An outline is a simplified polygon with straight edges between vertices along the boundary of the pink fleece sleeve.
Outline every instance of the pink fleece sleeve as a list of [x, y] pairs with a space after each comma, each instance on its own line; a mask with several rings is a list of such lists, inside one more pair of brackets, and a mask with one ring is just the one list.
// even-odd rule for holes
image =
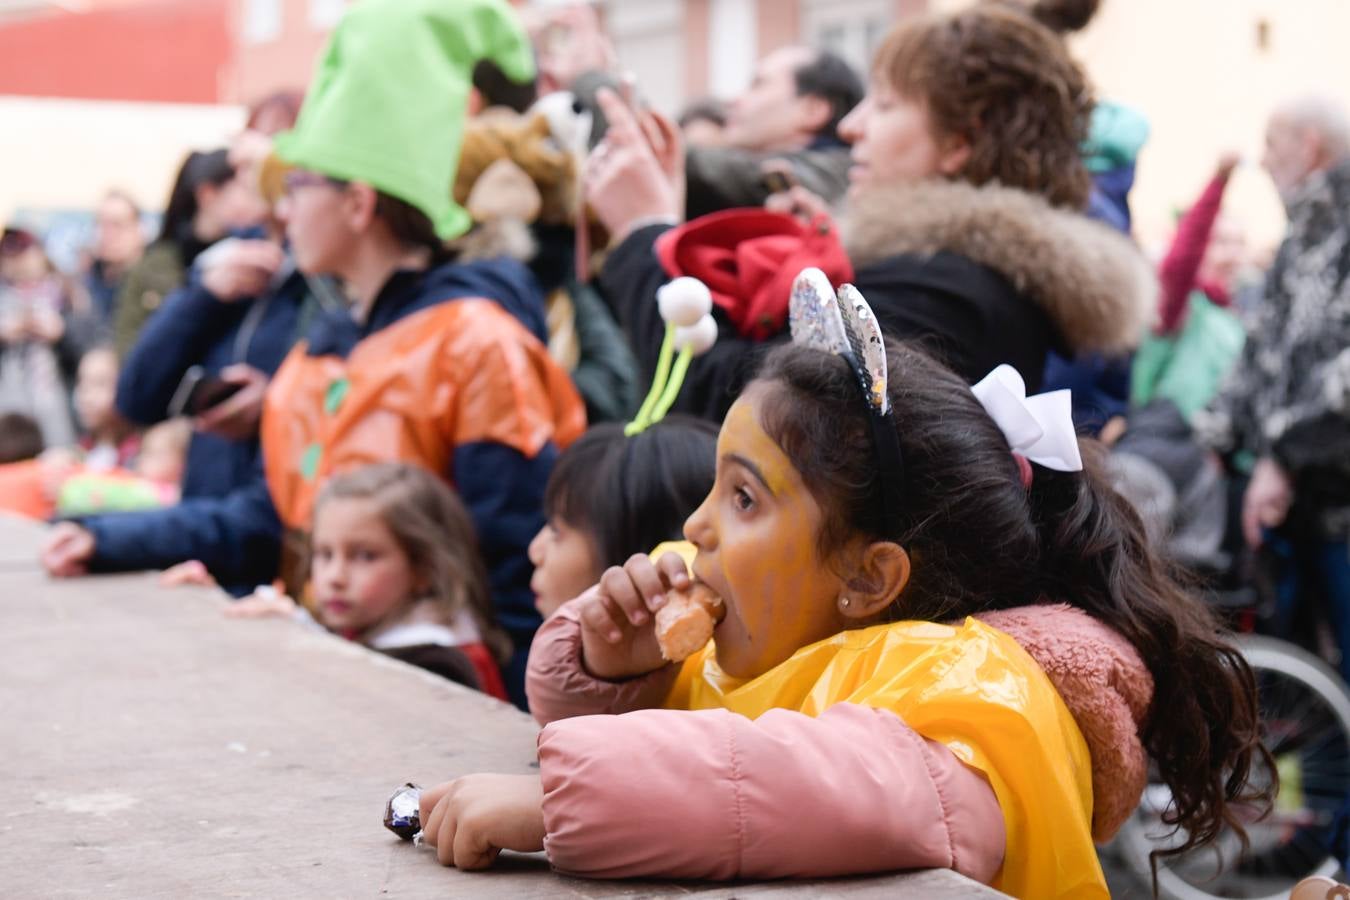
[[600, 714], [617, 714], [661, 706], [680, 670], [676, 665], [668, 665], [646, 676], [621, 682], [611, 682], [596, 678], [585, 671], [581, 659], [581, 626], [573, 605], [569, 603], [560, 608], [537, 632], [531, 645], [526, 674], [526, 693], [531, 713], [541, 725], [570, 717]]
[[786, 710], [773, 710], [754, 721], [724, 710], [694, 712], [659, 710], [571, 719], [547, 725], [539, 737], [547, 854], [558, 869], [593, 877], [746, 878], [817, 877], [918, 868], [949, 868], [988, 884], [1001, 868], [1005, 844], [1003, 818], [994, 792], [981, 775], [965, 766], [943, 745], [924, 739], [890, 711], [840, 703], [817, 718]]

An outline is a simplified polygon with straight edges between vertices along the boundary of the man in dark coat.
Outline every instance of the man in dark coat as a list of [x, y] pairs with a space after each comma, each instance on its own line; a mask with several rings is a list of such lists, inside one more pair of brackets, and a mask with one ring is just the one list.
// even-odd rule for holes
[[724, 147], [693, 147], [686, 153], [686, 216], [692, 218], [727, 208], [760, 206], [773, 191], [773, 183], [766, 178], [766, 162], [786, 168], [793, 180], [830, 202], [842, 197], [848, 186], [849, 149], [838, 133], [839, 121], [863, 99], [863, 83], [846, 61], [831, 53], [800, 46], [777, 49], [759, 62], [751, 85], [728, 106]]

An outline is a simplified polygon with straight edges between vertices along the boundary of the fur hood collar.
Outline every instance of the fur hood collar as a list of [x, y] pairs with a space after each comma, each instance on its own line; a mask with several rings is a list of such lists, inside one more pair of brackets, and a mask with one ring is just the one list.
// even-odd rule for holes
[[1158, 285], [1152, 269], [1140, 251], [1123, 235], [1080, 214], [1055, 208], [1028, 192], [995, 185], [976, 186], [957, 182], [933, 181], [874, 189], [852, 203], [843, 221], [844, 242], [855, 268], [864, 268], [896, 255], [929, 255], [948, 250], [997, 271], [1046, 312], [1067, 344], [1076, 351], [1120, 351], [1136, 346], [1156, 308]]

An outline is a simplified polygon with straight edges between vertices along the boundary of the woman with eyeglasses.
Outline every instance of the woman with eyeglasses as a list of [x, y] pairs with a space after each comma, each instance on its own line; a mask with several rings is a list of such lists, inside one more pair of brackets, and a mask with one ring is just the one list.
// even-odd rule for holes
[[[567, 376], [547, 355], [542, 297], [526, 268], [502, 259], [462, 264], [449, 259], [441, 243], [466, 229], [469, 216], [450, 200], [473, 64], [490, 57], [517, 81], [530, 77], [533, 65], [529, 43], [502, 0], [371, 0], [351, 7], [328, 44], [294, 131], [278, 137], [267, 183], [285, 183], [278, 210], [298, 268], [309, 276], [334, 276], [342, 285], [348, 307], [317, 316], [269, 386], [261, 431], [265, 474], [224, 498], [187, 503], [156, 515], [99, 519], [57, 528], [43, 552], [44, 565], [56, 576], [96, 570], [160, 568], [196, 558], [220, 581], [241, 590], [299, 570], [282, 551], [283, 536], [302, 538], [318, 491], [328, 477], [374, 461], [412, 462], [443, 476], [457, 489], [475, 522], [498, 616], [517, 648], [504, 673], [513, 699], [523, 703], [523, 666], [530, 639], [539, 620], [529, 588], [528, 542], [543, 524], [542, 495], [556, 452], [584, 429], [584, 408]], [[287, 587], [302, 592], [298, 577]]]

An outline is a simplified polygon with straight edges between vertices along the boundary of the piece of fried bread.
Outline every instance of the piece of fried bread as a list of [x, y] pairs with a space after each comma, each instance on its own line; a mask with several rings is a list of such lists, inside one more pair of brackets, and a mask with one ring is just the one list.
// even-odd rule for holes
[[655, 630], [662, 655], [667, 661], [680, 662], [704, 647], [711, 638], [715, 627], [726, 612], [721, 600], [712, 590], [702, 583], [696, 583], [687, 591], [668, 591], [666, 604], [655, 613]]

